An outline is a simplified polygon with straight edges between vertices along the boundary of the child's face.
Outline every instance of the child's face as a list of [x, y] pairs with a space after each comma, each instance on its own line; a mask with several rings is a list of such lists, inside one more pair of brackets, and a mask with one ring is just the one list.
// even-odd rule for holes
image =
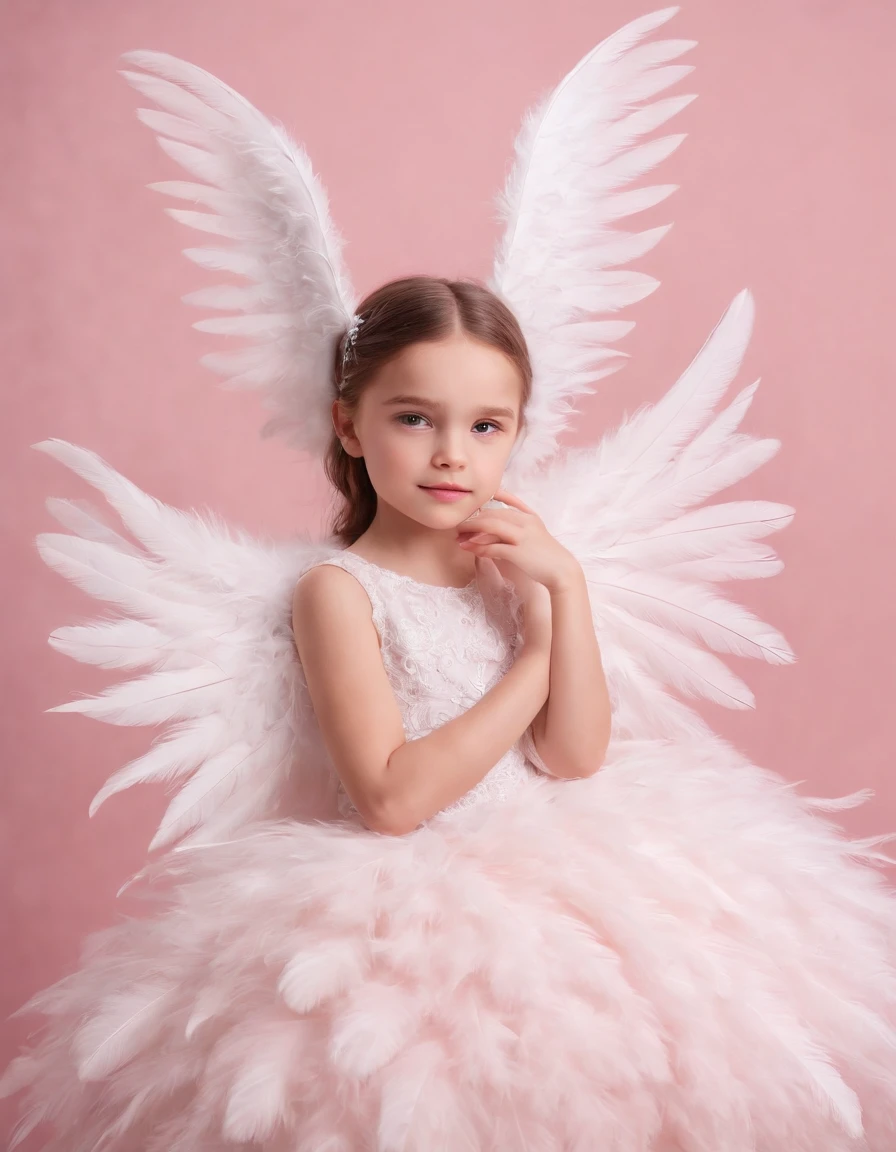
[[[470, 339], [465, 334], [456, 334], [442, 341], [417, 343], [402, 350], [364, 390], [354, 421], [341, 421], [334, 404], [334, 419], [346, 449], [352, 456], [363, 456], [378, 499], [419, 523], [435, 528], [452, 528], [492, 498], [501, 484], [504, 468], [520, 428], [521, 379], [512, 361], [497, 349]], [[468, 490], [457, 499], [444, 501], [424, 488], [441, 483], [457, 484]]]

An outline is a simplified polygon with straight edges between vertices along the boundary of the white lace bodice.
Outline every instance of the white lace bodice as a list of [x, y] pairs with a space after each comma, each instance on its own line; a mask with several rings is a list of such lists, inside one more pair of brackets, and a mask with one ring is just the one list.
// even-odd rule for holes
[[[309, 568], [321, 563], [335, 565], [349, 571], [363, 586], [371, 602], [373, 623], [379, 636], [384, 666], [400, 710], [407, 740], [421, 738], [468, 709], [508, 672], [522, 639], [518, 595], [509, 581], [485, 588], [476, 577], [464, 588], [431, 585], [382, 567], [354, 553], [336, 548]], [[537, 770], [546, 771], [528, 732], [498, 761], [477, 785], [438, 815], [464, 809], [485, 801], [503, 801]], [[340, 814], [354, 819], [359, 814], [339, 782], [337, 793]]]

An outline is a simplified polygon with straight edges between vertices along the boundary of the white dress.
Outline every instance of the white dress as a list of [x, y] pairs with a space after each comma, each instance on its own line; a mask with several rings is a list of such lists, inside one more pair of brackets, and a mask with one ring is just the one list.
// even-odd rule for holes
[[[817, 813], [827, 805], [801, 797], [780, 777], [752, 766], [724, 741], [614, 738], [600, 771], [582, 780], [552, 780], [517, 743], [470, 792], [406, 836], [380, 836], [362, 826], [327, 763], [334, 803], [331, 818], [266, 820], [225, 839], [174, 850], [149, 869], [152, 913], [92, 937], [79, 970], [33, 1001], [46, 1018], [44, 1031], [6, 1073], [4, 1088], [26, 1092], [25, 1128], [46, 1119], [55, 1133], [41, 1147], [66, 1152], [489, 1152], [887, 1152], [896, 1147], [896, 921], [893, 894], [861, 857], [874, 855]], [[410, 738], [418, 738], [475, 703], [509, 669], [519, 637], [517, 599], [510, 586], [444, 588], [420, 583], [338, 549], [312, 561], [338, 564], [358, 578], [370, 597], [386, 668]]]
[[[324, 562], [348, 570], [366, 590], [386, 672], [400, 708], [406, 739], [418, 739], [468, 710], [502, 678], [511, 665], [522, 639], [519, 598], [509, 581], [495, 586], [489, 595], [475, 576], [464, 588], [431, 585], [382, 567], [352, 552], [341, 550]], [[547, 770], [528, 731], [470, 791], [442, 810], [442, 814], [465, 809], [486, 800], [505, 800], [538, 769]], [[340, 782], [337, 786], [339, 812], [350, 819], [358, 815]]]

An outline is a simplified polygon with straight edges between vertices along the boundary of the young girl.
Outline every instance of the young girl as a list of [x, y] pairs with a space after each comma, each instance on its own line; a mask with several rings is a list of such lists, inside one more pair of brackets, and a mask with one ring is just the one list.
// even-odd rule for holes
[[741, 292], [686, 371], [658, 404], [638, 411], [597, 445], [561, 454], [556, 444], [572, 399], [600, 375], [619, 326], [595, 320], [651, 289], [615, 266], [650, 247], [645, 234], [612, 236], [611, 222], [662, 197], [619, 189], [647, 160], [630, 145], [689, 98], [637, 106], [682, 73], [668, 65], [691, 41], [638, 42], [676, 12], [669, 8], [629, 24], [583, 59], [526, 125], [506, 198], [510, 220], [491, 285], [419, 276], [387, 284], [355, 305], [322, 195], [303, 153], [237, 94], [200, 69], [159, 53], [128, 54], [150, 74], [125, 74], [164, 108], [144, 115], [176, 159], [212, 184], [159, 185], [220, 215], [181, 211], [182, 220], [237, 243], [236, 253], [202, 250], [198, 261], [250, 275], [252, 285], [198, 293], [194, 301], [239, 312], [214, 328], [256, 337], [256, 346], [213, 363], [265, 392], [275, 429], [322, 458], [341, 502], [330, 538], [273, 546], [157, 502], [91, 452], [57, 439], [38, 444], [101, 491], [131, 535], [122, 536], [88, 505], [54, 501], [50, 509], [72, 533], [37, 537], [45, 561], [124, 611], [124, 617], [54, 632], [53, 643], [82, 660], [148, 674], [60, 707], [121, 724], [169, 724], [165, 739], [110, 779], [94, 803], [143, 779], [179, 784], [152, 847], [172, 847], [143, 872], [166, 907], [91, 938], [80, 969], [30, 1002], [46, 1027], [4, 1075], [3, 1091], [26, 1093], [19, 1139], [47, 1121], [56, 1152], [749, 1152], [891, 1152], [896, 1140], [896, 900], [873, 866], [888, 835], [854, 842], [821, 815], [862, 799], [811, 800], [716, 736], [681, 696], [749, 707], [750, 691], [708, 648], [785, 662], [792, 656], [782, 635], [715, 590], [718, 580], [767, 573], [776, 557], [758, 543], [793, 513], [767, 501], [701, 505], [772, 455], [777, 445], [737, 431], [756, 385], [716, 412], [750, 341], [752, 298]]
[[[558, 777], [589, 777], [600, 767], [610, 737], [610, 707], [582, 568], [527, 505], [500, 486], [505, 464], [523, 428], [531, 375], [524, 338], [510, 311], [491, 293], [473, 284], [416, 277], [385, 286], [363, 303], [364, 335], [348, 371], [340, 373], [339, 396], [333, 403], [335, 434], [327, 465], [346, 501], [335, 535], [348, 547], [307, 574], [297, 584], [293, 613], [294, 632], [317, 721], [346, 795], [369, 829], [401, 835], [472, 794], [481, 799], [527, 779], [526, 763], [513, 747], [531, 725], [536, 765]], [[492, 685], [483, 693], [480, 668], [464, 668], [471, 656], [458, 642], [478, 643], [455, 618], [459, 603], [465, 620], [480, 607], [479, 568], [490, 564], [522, 586], [517, 601], [525, 615], [525, 642], [507, 669], [498, 644]], [[396, 677], [407, 677], [407, 660], [396, 669], [394, 648], [403, 648], [409, 623], [375, 628], [371, 600], [384, 600], [392, 576], [415, 591], [422, 610], [413, 614], [414, 641], [425, 641], [418, 661], [431, 660], [442, 637], [455, 654], [456, 671], [446, 689], [418, 666], [414, 676], [428, 691], [404, 716], [394, 693]], [[507, 507], [479, 511], [495, 497]]]

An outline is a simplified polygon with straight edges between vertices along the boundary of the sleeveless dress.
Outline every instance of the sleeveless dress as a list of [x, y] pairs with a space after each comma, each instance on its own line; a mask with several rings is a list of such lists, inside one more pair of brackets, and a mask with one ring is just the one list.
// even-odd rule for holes
[[[174, 850], [146, 870], [154, 901], [166, 893], [168, 906], [90, 937], [80, 969], [31, 1002], [47, 1019], [32, 1048], [9, 1066], [2, 1088], [26, 1093], [22, 1134], [46, 1120], [55, 1133], [35, 1146], [66, 1152], [605, 1152], [891, 1152], [896, 1146], [896, 922], [893, 894], [874, 866], [873, 841], [852, 841], [822, 813], [855, 802], [806, 799], [781, 777], [753, 766], [722, 739], [613, 741], [600, 771], [581, 781], [552, 779], [526, 733], [470, 792], [404, 837], [366, 830], [330, 767], [332, 819], [265, 821], [234, 840]], [[408, 739], [419, 738], [469, 707], [507, 672], [520, 641], [518, 598], [510, 585], [477, 579], [463, 589], [427, 585], [335, 548], [314, 561], [346, 568], [364, 586]]]
[[[382, 567], [352, 552], [342, 550], [322, 563], [338, 566], [351, 573], [364, 588], [371, 602], [372, 619], [378, 635], [384, 666], [401, 712], [406, 740], [418, 739], [468, 710], [506, 674], [522, 642], [520, 599], [509, 581], [488, 585], [476, 575], [464, 588], [431, 585]], [[504, 801], [536, 770], [548, 771], [535, 748], [530, 727], [474, 788], [441, 811], [440, 815], [465, 809], [487, 800]], [[360, 818], [340, 782], [336, 787], [339, 813], [349, 819]]]

